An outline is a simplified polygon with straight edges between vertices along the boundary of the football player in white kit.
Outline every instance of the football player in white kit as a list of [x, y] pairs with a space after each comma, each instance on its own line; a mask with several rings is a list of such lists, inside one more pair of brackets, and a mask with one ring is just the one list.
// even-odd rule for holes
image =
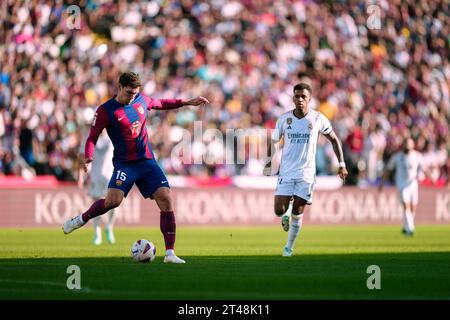
[[[93, 199], [95, 201], [105, 196], [108, 189], [108, 184], [113, 173], [113, 164], [111, 160], [113, 156], [113, 145], [104, 131], [99, 137], [95, 148], [92, 165], [89, 175], [90, 175], [89, 189], [88, 193]], [[108, 212], [108, 221], [105, 226], [106, 236], [107, 240], [110, 244], [114, 244], [116, 242], [113, 230], [114, 216], [114, 208]], [[93, 242], [96, 246], [102, 244], [101, 216], [93, 218], [94, 236]], [[83, 170], [80, 170], [78, 184], [81, 189], [85, 179], [85, 174]]]
[[[312, 199], [316, 173], [316, 152], [318, 136], [320, 132], [331, 142], [339, 163], [338, 174], [344, 182], [347, 175], [341, 143], [332, 129], [331, 123], [324, 115], [317, 111], [310, 109], [308, 105], [311, 99], [312, 90], [310, 84], [300, 83], [293, 88], [293, 102], [296, 108], [281, 115], [277, 122], [271, 140], [276, 143], [283, 139], [282, 153], [277, 187], [275, 192], [274, 207], [275, 214], [282, 217], [283, 230], [288, 231], [288, 238], [282, 255], [286, 257], [292, 256], [294, 243], [302, 226], [303, 214], [306, 205], [312, 204]], [[272, 171], [271, 165], [272, 161], [268, 161], [264, 169], [264, 175], [270, 175]], [[290, 217], [286, 214], [291, 198], [293, 198], [292, 211]]]
[[424, 172], [422, 165], [424, 160], [422, 155], [417, 151], [414, 150], [414, 141], [411, 137], [404, 140], [403, 149], [395, 153], [389, 160], [383, 173], [379, 189], [381, 191], [389, 171], [395, 170], [395, 180], [403, 210], [403, 223], [404, 221], [402, 232], [407, 236], [412, 236], [415, 231], [414, 221], [415, 213], [418, 201], [418, 183], [419, 175]]

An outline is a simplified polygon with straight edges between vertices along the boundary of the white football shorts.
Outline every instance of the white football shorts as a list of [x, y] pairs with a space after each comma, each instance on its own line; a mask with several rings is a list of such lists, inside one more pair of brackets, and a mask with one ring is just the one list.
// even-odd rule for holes
[[400, 200], [405, 203], [410, 203], [414, 205], [417, 205], [418, 201], [418, 185], [417, 181], [415, 181], [403, 187], [399, 188], [399, 190]]
[[306, 200], [308, 205], [312, 204], [312, 199], [313, 193], [314, 183], [310, 183], [300, 179], [292, 179], [278, 178], [277, 186], [276, 188], [275, 195], [292, 196], [296, 196]]
[[94, 198], [102, 198], [106, 196], [108, 188], [108, 186], [110, 178], [107, 178], [101, 175], [97, 175], [99, 176], [91, 176], [91, 178], [89, 188], [89, 195]]

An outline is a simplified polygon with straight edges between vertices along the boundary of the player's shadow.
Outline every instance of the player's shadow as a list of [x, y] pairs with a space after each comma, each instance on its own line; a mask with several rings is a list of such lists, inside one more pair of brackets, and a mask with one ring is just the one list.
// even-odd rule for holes
[[[52, 258], [0, 259], [0, 299], [124, 299], [189, 300], [210, 299], [217, 300], [240, 299], [261, 300], [334, 299], [450, 299], [450, 252], [433, 252], [425, 253], [412, 252], [406, 253], [334, 254], [302, 254], [287, 258], [269, 255], [259, 256], [182, 256], [188, 262], [182, 265], [164, 264], [160, 255], [152, 263], [135, 263], [128, 257], [88, 258]], [[69, 266], [79, 266], [79, 289], [73, 289], [77, 284], [76, 268]], [[368, 266], [379, 266], [379, 275], [376, 274], [377, 268]]]

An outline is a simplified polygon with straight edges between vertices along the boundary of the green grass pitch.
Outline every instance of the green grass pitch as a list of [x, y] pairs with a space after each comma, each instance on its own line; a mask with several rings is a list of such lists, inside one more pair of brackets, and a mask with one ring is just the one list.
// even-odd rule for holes
[[[188, 262], [184, 265], [168, 265], [163, 263], [164, 242], [159, 228], [116, 228], [116, 245], [103, 244], [98, 246], [91, 245], [92, 229], [88, 226], [69, 235], [64, 235], [60, 229], [0, 229], [0, 299], [180, 299], [185, 300], [276, 299], [450, 299], [450, 225], [418, 226], [416, 235], [409, 239], [400, 233], [400, 226], [321, 226], [305, 225], [301, 231], [293, 256], [289, 258], [280, 257], [287, 235], [280, 226], [248, 227], [194, 227], [178, 226], [176, 248], [177, 254]], [[153, 263], [134, 263], [130, 256], [131, 243], [140, 238], [150, 239], [157, 246], [157, 257]], [[81, 270], [81, 290], [69, 290], [66, 285], [67, 279], [70, 275], [66, 272], [69, 265], [78, 265]], [[381, 289], [368, 290], [367, 285], [369, 265], [379, 265], [381, 273]]]

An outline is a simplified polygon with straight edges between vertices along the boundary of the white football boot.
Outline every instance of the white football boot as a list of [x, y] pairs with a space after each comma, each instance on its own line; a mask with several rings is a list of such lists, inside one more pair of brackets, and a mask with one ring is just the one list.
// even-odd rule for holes
[[106, 235], [108, 243], [113, 244], [117, 243], [116, 242], [116, 241], [113, 230], [112, 229], [107, 227], [106, 230]]
[[285, 257], [291, 257], [293, 253], [293, 250], [286, 247], [284, 247], [282, 256]]
[[286, 214], [282, 216], [281, 223], [283, 230], [287, 232], [288, 230], [289, 232], [289, 227], [290, 219], [289, 215], [286, 215]]
[[72, 218], [64, 223], [63, 227], [62, 227], [64, 234], [68, 234], [77, 229], [81, 227], [86, 224], [86, 223], [81, 220], [81, 215], [79, 215], [77, 216]]
[[102, 239], [101, 235], [100, 237], [96, 235], [92, 241], [93, 244], [96, 245], [101, 245], [102, 243]]
[[93, 244], [96, 245], [101, 245], [102, 243], [102, 237], [101, 228], [98, 226], [94, 228], [94, 237], [92, 241]]
[[182, 259], [181, 259], [175, 255], [166, 255], [164, 258], [164, 263], [170, 263], [183, 264], [186, 262]]

